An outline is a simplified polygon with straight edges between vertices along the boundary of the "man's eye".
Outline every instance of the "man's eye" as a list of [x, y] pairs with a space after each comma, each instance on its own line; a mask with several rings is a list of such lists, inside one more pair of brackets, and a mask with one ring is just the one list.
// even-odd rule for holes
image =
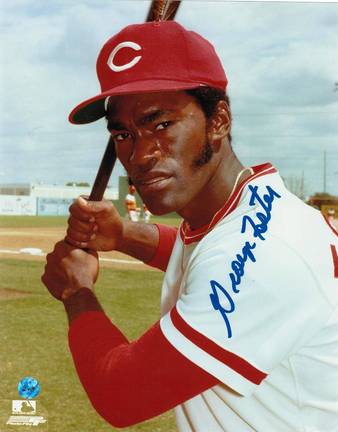
[[130, 136], [130, 134], [126, 132], [125, 133], [121, 133], [119, 134], [113, 135], [113, 139], [118, 142], [124, 141], [125, 140], [129, 138]]
[[162, 130], [170, 126], [173, 123], [170, 121], [164, 121], [162, 122], [157, 125], [156, 126], [156, 130]]

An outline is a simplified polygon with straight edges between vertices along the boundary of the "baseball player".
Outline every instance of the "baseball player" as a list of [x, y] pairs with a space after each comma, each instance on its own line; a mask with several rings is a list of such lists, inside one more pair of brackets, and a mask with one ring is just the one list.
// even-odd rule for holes
[[151, 213], [147, 207], [145, 203], [143, 203], [143, 218], [145, 223], [149, 223], [150, 222], [151, 214]]
[[[53, 296], [63, 301], [70, 322], [69, 345], [79, 378], [94, 407], [110, 424], [121, 427], [137, 423], [175, 408], [178, 430], [186, 432], [247, 432], [336, 431], [338, 424], [338, 249], [337, 232], [325, 221], [320, 212], [306, 205], [286, 189], [276, 168], [269, 163], [251, 167], [242, 166], [231, 146], [231, 117], [228, 99], [225, 92], [227, 81], [222, 65], [212, 45], [199, 35], [174, 22], [160, 22], [128, 26], [108, 41], [101, 50], [96, 64], [102, 92], [77, 106], [70, 115], [71, 123], [87, 123], [106, 116], [108, 129], [114, 139], [117, 155], [151, 213], [159, 215], [174, 211], [184, 218], [178, 230], [162, 225], [134, 223], [122, 219], [109, 201], [89, 202], [80, 197], [72, 206], [66, 240], [56, 244], [54, 251], [47, 256], [47, 265], [42, 279]], [[139, 339], [130, 342], [105, 314], [93, 291], [98, 273], [98, 250], [119, 250], [165, 271], [161, 302], [161, 318]]]
[[139, 212], [137, 206], [136, 200], [135, 193], [136, 190], [134, 185], [133, 184], [129, 184], [128, 189], [128, 193], [125, 198], [125, 205], [128, 217], [130, 221], [137, 222], [139, 219]]

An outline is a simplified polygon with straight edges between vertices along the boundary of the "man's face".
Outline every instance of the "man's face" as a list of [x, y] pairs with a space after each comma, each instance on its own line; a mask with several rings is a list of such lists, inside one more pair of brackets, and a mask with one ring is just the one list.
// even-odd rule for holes
[[129, 193], [132, 194], [136, 193], [135, 192], [135, 186], [134, 185], [130, 185], [128, 189], [129, 189]]
[[[205, 116], [201, 108], [193, 97], [182, 91], [119, 96], [112, 97], [109, 103], [108, 128], [114, 140], [118, 157], [125, 168], [132, 181], [151, 213], [159, 215], [174, 211], [179, 212], [185, 209], [203, 197], [203, 191], [213, 171], [208, 162], [212, 155], [211, 147], [207, 144], [206, 131], [207, 124]], [[204, 195], [204, 204], [208, 198]]]

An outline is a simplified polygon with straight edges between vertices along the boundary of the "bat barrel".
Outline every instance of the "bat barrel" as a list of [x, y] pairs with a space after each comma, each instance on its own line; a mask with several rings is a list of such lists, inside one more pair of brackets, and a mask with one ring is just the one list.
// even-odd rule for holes
[[180, 4], [180, 1], [172, 0], [153, 0], [150, 7], [147, 17], [146, 21], [148, 22], [153, 21], [170, 20], [174, 19], [178, 8]]

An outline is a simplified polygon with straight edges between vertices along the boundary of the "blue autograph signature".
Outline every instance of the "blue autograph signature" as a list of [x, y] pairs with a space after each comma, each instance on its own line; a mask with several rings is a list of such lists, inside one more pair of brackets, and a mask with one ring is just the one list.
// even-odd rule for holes
[[[232, 270], [229, 274], [230, 283], [232, 292], [224, 287], [218, 282], [214, 280], [210, 280], [211, 291], [210, 298], [213, 308], [219, 312], [223, 318], [226, 325], [228, 338], [232, 338], [232, 330], [228, 316], [235, 311], [235, 303], [232, 295], [240, 292], [239, 286], [245, 273], [245, 265], [248, 260], [256, 263], [256, 259], [253, 251], [256, 247], [256, 242], [252, 242], [246, 241], [240, 253], [236, 254], [236, 258], [231, 263]], [[251, 193], [249, 204], [251, 206], [260, 205], [263, 211], [258, 211], [255, 216], [258, 219], [254, 221], [250, 216], [245, 215], [242, 220], [241, 234], [245, 233], [248, 226], [251, 226], [254, 238], [258, 238], [263, 241], [266, 239], [263, 235], [267, 232], [269, 222], [271, 219], [272, 205], [276, 197], [281, 199], [281, 195], [274, 191], [270, 186], [266, 186], [267, 192], [261, 197], [258, 192], [258, 186], [249, 185], [249, 189]]]

